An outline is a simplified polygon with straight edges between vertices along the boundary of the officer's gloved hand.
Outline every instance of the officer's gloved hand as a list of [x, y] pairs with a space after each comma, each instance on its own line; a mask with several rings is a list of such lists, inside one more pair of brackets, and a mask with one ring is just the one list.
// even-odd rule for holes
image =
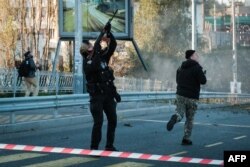
[[116, 92], [114, 97], [117, 103], [121, 102], [121, 98], [120, 94]]
[[109, 22], [105, 25], [104, 30], [106, 33], [110, 33], [111, 29], [111, 24]]

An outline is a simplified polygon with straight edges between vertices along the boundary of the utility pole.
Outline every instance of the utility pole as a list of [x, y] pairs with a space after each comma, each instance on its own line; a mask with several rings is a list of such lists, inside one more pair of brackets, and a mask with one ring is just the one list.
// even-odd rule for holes
[[230, 84], [231, 89], [231, 93], [241, 93], [241, 83], [237, 81], [237, 55], [236, 38], [236, 33], [235, 16], [235, 0], [233, 0], [231, 1], [232, 5], [231, 3], [232, 17], [232, 52], [233, 64], [232, 68], [233, 72], [233, 80]]
[[216, 13], [216, 3], [214, 1], [214, 32], [218, 31], [217, 30], [217, 26]]
[[192, 9], [191, 7], [192, 13], [192, 49], [195, 50], [196, 48], [196, 41], [197, 43], [196, 38], [196, 0], [192, 0]]

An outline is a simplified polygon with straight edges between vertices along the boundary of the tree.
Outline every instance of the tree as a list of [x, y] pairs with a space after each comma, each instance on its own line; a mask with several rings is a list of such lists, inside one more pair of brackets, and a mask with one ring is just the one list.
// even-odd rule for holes
[[[45, 10], [46, 15], [45, 16], [44, 20], [46, 24], [45, 33], [45, 45], [43, 50], [43, 54], [42, 59], [43, 57], [43, 62], [47, 62], [50, 55], [49, 49], [50, 43], [51, 37], [52, 39], [52, 34], [56, 32], [52, 31], [54, 30], [56, 26], [57, 28], [56, 24], [58, 23], [58, 15], [57, 10], [58, 12], [58, 7], [57, 0], [48, 0], [47, 3]], [[44, 66], [43, 69], [47, 69], [49, 68]]]
[[[183, 56], [185, 50], [189, 48], [191, 44], [191, 29], [189, 28], [191, 23], [190, 14], [188, 11], [190, 5], [190, 1], [176, 0], [140, 0], [139, 5], [139, 11], [135, 14], [134, 25], [134, 33], [135, 39], [139, 46], [145, 60], [149, 67], [150, 75], [153, 77], [162, 77], [162, 76], [155, 74], [159, 71], [163, 71], [168, 69], [164, 69], [165, 65], [163, 64], [171, 58], [173, 62], [177, 61], [178, 57]], [[140, 73], [143, 71], [139, 71]]]
[[[0, 0], [0, 4], [1, 12], [0, 16], [1, 26], [0, 24], [1, 29], [0, 36], [1, 48], [4, 48], [4, 54], [1, 54], [6, 62], [11, 62], [6, 64], [5, 63], [5, 67], [13, 67], [14, 61], [16, 54], [23, 55], [27, 50], [31, 50], [34, 56], [36, 61], [39, 62], [42, 60], [42, 64], [47, 61], [49, 56], [50, 40], [55, 33], [57, 33], [53, 31], [57, 28], [57, 9], [58, 7], [57, 0], [10, 0], [6, 1], [4, 0]], [[45, 46], [43, 43], [42, 38], [45, 42]], [[43, 51], [39, 50], [43, 47]], [[20, 59], [24, 58], [21, 55]]]
[[159, 26], [159, 22], [157, 21], [158, 13], [158, 6], [154, 0], [140, 0], [139, 7], [139, 9], [135, 16], [134, 23], [135, 29], [134, 33], [135, 39], [138, 44], [140, 47], [141, 48], [147, 48], [148, 51], [152, 51], [154, 49], [152, 45], [152, 43], [154, 43], [156, 38], [154, 38], [158, 31], [160, 34]]
[[189, 43], [185, 40], [190, 38], [191, 32], [186, 30], [188, 26], [189, 28], [190, 23], [190, 19], [188, 15], [188, 11], [187, 10], [190, 4], [188, 1], [164, 0], [166, 1], [160, 0], [162, 1], [153, 0], [147, 1], [149, 0], [141, 0], [140, 5], [139, 12], [135, 16], [135, 38], [141, 48], [145, 49], [150, 52], [154, 52], [156, 51], [161, 52], [169, 56], [176, 55], [176, 53], [182, 52], [182, 48], [186, 48]]
[[[47, 64], [49, 55], [50, 40], [53, 33], [53, 29], [55, 29], [57, 22], [57, 10], [58, 6], [56, 0], [19, 0], [19, 4], [20, 8], [19, 8], [21, 15], [19, 22], [21, 29], [21, 43], [22, 49], [21, 53], [29, 48], [31, 48], [34, 54], [36, 60], [39, 61], [41, 58], [43, 64], [42, 69], [48, 70]], [[41, 38], [45, 39], [45, 43], [43, 48], [42, 55], [38, 50], [40, 46], [41, 48]]]
[[0, 1], [0, 11], [1, 9], [0, 18], [0, 47], [2, 48], [0, 52], [2, 60], [1, 62], [5, 62], [2, 65], [6, 68], [10, 67], [14, 67], [14, 57], [12, 57], [16, 47], [16, 42], [18, 34], [17, 33], [17, 26], [14, 21], [17, 13], [16, 12], [12, 7], [11, 5], [11, 1], [1, 0]]

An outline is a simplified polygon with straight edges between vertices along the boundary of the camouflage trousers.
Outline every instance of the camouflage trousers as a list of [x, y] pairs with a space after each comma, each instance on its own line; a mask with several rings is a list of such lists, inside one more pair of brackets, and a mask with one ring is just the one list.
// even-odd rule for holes
[[193, 125], [194, 116], [197, 109], [197, 104], [198, 100], [184, 97], [179, 95], [176, 95], [176, 99], [175, 104], [176, 102], [176, 108], [177, 122], [180, 122], [183, 118], [185, 113], [186, 119], [184, 127], [184, 139], [189, 139], [191, 136]]

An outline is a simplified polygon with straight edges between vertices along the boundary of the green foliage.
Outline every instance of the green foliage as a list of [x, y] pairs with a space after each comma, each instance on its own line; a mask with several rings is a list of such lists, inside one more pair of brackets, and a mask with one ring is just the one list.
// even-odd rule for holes
[[65, 12], [65, 16], [64, 20], [65, 24], [65, 28], [64, 26], [66, 32], [73, 32], [74, 30], [74, 21], [73, 10], [69, 10]]
[[190, 5], [190, 1], [178, 0], [139, 0], [139, 10], [135, 13], [134, 26], [134, 33], [135, 39], [139, 46], [146, 64], [148, 65], [149, 70], [152, 74], [158, 71], [159, 66], [155, 63], [158, 62], [164, 67], [164, 62], [171, 58], [177, 61], [179, 57], [183, 55], [185, 50], [188, 49], [191, 44], [191, 24], [190, 13], [187, 11]]
[[0, 45], [2, 53], [1, 52], [0, 61], [0, 67], [13, 67], [14, 65], [14, 57], [12, 56], [12, 52], [14, 51], [16, 46], [16, 42], [18, 35], [17, 26], [14, 21], [15, 19], [16, 12], [14, 8], [12, 8], [10, 2], [2, 0], [0, 0], [0, 12], [1, 10], [0, 17], [0, 23], [1, 21], [0, 28]]

